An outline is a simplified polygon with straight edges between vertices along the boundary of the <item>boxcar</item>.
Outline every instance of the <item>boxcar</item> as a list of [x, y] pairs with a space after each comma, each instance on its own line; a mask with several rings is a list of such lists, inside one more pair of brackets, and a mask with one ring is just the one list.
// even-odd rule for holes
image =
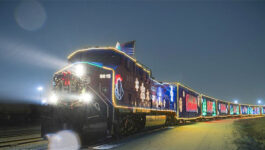
[[217, 113], [218, 117], [227, 117], [229, 115], [229, 111], [228, 102], [222, 101], [223, 100], [218, 100], [217, 103], [218, 104], [217, 109]]
[[236, 116], [240, 115], [239, 106], [239, 104], [231, 103], [229, 103], [229, 115], [234, 116]]
[[261, 110], [263, 116], [264, 114], [265, 116], [265, 106], [262, 106], [261, 108], [262, 112]]
[[178, 101], [177, 118], [179, 120], [188, 120], [199, 119], [201, 116], [201, 107], [200, 94], [197, 92], [183, 85], [178, 83], [177, 85], [178, 87]]
[[217, 116], [217, 110], [216, 108], [217, 104], [217, 100], [208, 96], [204, 95], [202, 95], [202, 118], [213, 118]]
[[249, 115], [256, 116], [261, 114], [260, 109], [260, 107], [255, 105], [250, 105], [249, 110]]
[[249, 110], [249, 105], [243, 104], [241, 105], [240, 106], [240, 115], [244, 116], [249, 115], [248, 108]]

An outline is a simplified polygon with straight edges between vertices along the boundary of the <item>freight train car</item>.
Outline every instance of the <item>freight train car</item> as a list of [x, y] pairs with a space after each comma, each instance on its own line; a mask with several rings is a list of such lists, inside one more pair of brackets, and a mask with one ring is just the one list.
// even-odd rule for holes
[[254, 116], [260, 115], [261, 113], [261, 108], [258, 106], [254, 105], [250, 105], [249, 108], [249, 115]]
[[253, 106], [253, 115], [261, 115], [261, 107], [259, 106]]
[[201, 115], [201, 98], [199, 93], [179, 83], [177, 84], [178, 90], [178, 105], [177, 114], [177, 118], [179, 121], [192, 120], [200, 119]]
[[228, 102], [222, 101], [223, 100], [218, 100], [217, 103], [217, 113], [218, 117], [227, 117], [229, 114], [229, 106]]
[[262, 114], [263, 115], [265, 115], [265, 106], [261, 106]]
[[204, 95], [202, 95], [202, 118], [213, 118], [217, 116], [217, 100], [211, 97]]
[[240, 107], [240, 114], [241, 116], [245, 116], [249, 115], [248, 108], [249, 110], [249, 105], [243, 104], [241, 104]]
[[249, 115], [253, 115], [253, 108], [254, 107], [250, 106], [248, 108], [248, 113]]
[[229, 103], [229, 115], [232, 116], [239, 116], [240, 114], [240, 109], [239, 111], [240, 107], [239, 109], [239, 104], [231, 103]]

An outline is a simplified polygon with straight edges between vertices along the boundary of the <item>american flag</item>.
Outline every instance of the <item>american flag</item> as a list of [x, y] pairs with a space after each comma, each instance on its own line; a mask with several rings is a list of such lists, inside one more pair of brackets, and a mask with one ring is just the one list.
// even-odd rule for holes
[[135, 41], [133, 40], [134, 41], [130, 41], [125, 43], [119, 44], [121, 43], [117, 42], [116, 47], [118, 49], [124, 52], [130, 56], [134, 57], [135, 52], [134, 48], [135, 50]]

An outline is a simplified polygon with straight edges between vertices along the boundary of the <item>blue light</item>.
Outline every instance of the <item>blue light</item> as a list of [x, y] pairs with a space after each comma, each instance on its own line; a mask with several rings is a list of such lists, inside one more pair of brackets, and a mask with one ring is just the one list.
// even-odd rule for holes
[[174, 86], [170, 85], [170, 98], [172, 103], [174, 100], [174, 96], [173, 87]]
[[161, 102], [162, 98], [162, 88], [160, 87], [158, 87], [157, 92], [158, 101]]
[[102, 68], [103, 66], [103, 64], [102, 63], [94, 62], [77, 62], [73, 64], [75, 64], [84, 63], [98, 67]]

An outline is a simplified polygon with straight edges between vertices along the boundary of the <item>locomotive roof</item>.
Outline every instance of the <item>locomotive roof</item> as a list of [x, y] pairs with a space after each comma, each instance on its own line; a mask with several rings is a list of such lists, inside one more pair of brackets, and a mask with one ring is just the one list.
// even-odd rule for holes
[[68, 55], [67, 59], [69, 60], [70, 59], [77, 54], [84, 52], [97, 50], [100, 51], [100, 50], [103, 51], [101, 50], [112, 51], [118, 53], [128, 58], [133, 61], [136, 65], [140, 67], [150, 75], [151, 75], [151, 73], [150, 69], [139, 62], [134, 58], [125, 53], [124, 52], [112, 47], [95, 47], [97, 48], [92, 48], [80, 49], [73, 52], [69, 55]]

